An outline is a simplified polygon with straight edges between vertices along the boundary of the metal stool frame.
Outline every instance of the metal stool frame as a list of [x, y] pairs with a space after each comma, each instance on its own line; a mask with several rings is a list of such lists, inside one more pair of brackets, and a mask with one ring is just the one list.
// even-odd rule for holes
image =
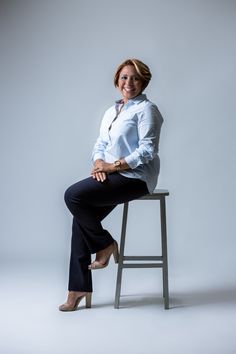
[[[120, 305], [121, 287], [122, 276], [122, 272], [124, 268], [162, 268], [163, 284], [163, 288], [164, 308], [169, 310], [169, 298], [168, 275], [168, 270], [167, 247], [167, 237], [166, 214], [166, 208], [165, 197], [169, 195], [169, 190], [156, 189], [152, 194], [148, 194], [136, 200], [160, 200], [160, 214], [161, 236], [161, 240], [162, 256], [125, 256], [124, 254], [126, 231], [127, 226], [128, 210], [129, 202], [124, 203], [121, 233], [120, 246], [120, 253], [117, 274], [116, 288], [115, 297], [115, 301], [114, 308], [118, 309]], [[158, 261], [155, 263], [126, 263], [124, 262], [141, 261], [147, 261]]]

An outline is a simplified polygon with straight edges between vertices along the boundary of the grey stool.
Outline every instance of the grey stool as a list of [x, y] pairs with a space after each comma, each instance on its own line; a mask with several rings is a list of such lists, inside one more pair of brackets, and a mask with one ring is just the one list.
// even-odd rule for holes
[[[165, 197], [169, 195], [168, 190], [156, 189], [152, 194], [148, 194], [136, 200], [160, 200], [160, 218], [161, 234], [161, 238], [162, 256], [125, 256], [124, 254], [126, 231], [128, 211], [129, 202], [124, 203], [122, 224], [120, 246], [120, 254], [118, 266], [116, 286], [115, 303], [114, 307], [118, 309], [120, 304], [121, 288], [122, 272], [123, 268], [162, 268], [163, 282], [163, 289], [164, 305], [165, 309], [169, 309], [169, 301], [168, 278], [168, 273], [167, 250], [167, 237], [166, 216], [166, 212]], [[141, 261], [147, 261], [158, 261], [154, 263], [126, 263], [124, 262]]]

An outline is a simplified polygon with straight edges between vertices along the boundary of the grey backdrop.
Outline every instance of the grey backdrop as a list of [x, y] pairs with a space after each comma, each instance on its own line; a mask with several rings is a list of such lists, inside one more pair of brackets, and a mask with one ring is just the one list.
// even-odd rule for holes
[[[159, 106], [164, 118], [160, 144], [161, 170], [158, 187], [170, 190], [167, 206], [170, 278], [181, 279], [207, 278], [214, 283], [234, 282], [236, 261], [235, 254], [235, 202], [236, 198], [235, 135], [235, 55], [236, 1], [170, 1], [148, 0], [144, 2], [135, 0], [117, 2], [108, 0], [94, 1], [24, 1], [1, 1], [0, 35], [1, 135], [0, 139], [1, 149], [1, 220], [0, 224], [1, 246], [0, 251], [1, 261], [19, 264], [23, 262], [50, 262], [67, 265], [69, 253], [71, 230], [71, 217], [64, 204], [63, 193], [69, 185], [89, 175], [91, 168], [90, 156], [103, 113], [119, 97], [119, 93], [113, 86], [113, 75], [116, 68], [125, 58], [138, 57], [149, 65], [153, 74], [153, 78], [146, 92], [149, 98]], [[158, 228], [157, 216], [158, 208], [153, 205], [136, 202], [131, 208], [129, 230], [130, 238], [126, 246], [135, 253], [152, 253], [157, 243], [152, 231]], [[121, 207], [119, 207], [103, 222], [118, 241], [120, 231]], [[142, 217], [146, 220], [137, 222]]]

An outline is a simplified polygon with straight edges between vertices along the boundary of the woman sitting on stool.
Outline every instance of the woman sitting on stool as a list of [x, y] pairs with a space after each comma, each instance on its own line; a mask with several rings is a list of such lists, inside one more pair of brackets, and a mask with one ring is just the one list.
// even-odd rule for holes
[[[152, 77], [147, 65], [136, 59], [128, 59], [119, 66], [115, 74], [114, 83], [123, 97], [106, 111], [102, 120], [99, 136], [94, 146], [92, 155], [94, 163], [91, 176], [70, 186], [65, 193], [65, 202], [73, 217], [70, 265], [69, 272], [68, 297], [66, 302], [58, 308], [62, 311], [72, 311], [76, 309], [82, 299], [86, 298], [86, 307], [91, 307], [92, 281], [91, 270], [101, 269], [107, 266], [112, 253], [117, 264], [118, 260], [118, 245], [108, 231], [103, 228], [101, 222], [117, 205], [136, 199], [153, 191], [157, 183], [160, 166], [158, 152], [160, 132], [163, 119], [156, 105], [148, 100], [143, 92]], [[91, 254], [96, 254], [95, 260], [91, 263]]]

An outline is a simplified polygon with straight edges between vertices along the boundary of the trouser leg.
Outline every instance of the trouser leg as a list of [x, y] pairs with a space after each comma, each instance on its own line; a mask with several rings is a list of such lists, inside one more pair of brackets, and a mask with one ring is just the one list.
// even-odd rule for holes
[[[69, 274], [68, 291], [82, 291], [91, 292], [93, 291], [92, 284], [92, 277], [91, 270], [88, 269], [88, 265], [91, 264], [91, 253], [87, 245], [86, 240], [84, 233], [79, 223], [75, 217], [73, 217], [72, 231], [71, 244], [71, 250], [69, 270]], [[97, 216], [102, 220], [106, 216], [113, 210], [114, 206], [110, 206], [112, 207], [97, 208]]]
[[145, 182], [138, 179], [127, 178], [117, 173], [115, 173], [108, 176], [108, 179], [104, 182], [100, 182], [90, 177], [74, 184], [67, 189], [65, 193], [65, 201], [69, 209], [79, 223], [83, 232], [88, 247], [91, 253], [95, 253], [109, 246], [113, 241], [113, 239], [109, 232], [102, 227], [100, 214], [98, 216], [98, 210], [102, 210], [104, 207], [113, 206], [138, 198], [148, 193], [148, 192]]
[[99, 182], [91, 177], [85, 179], [76, 183], [67, 189], [65, 193], [65, 201], [69, 209], [74, 216], [71, 250], [69, 286], [70, 290], [87, 291], [91, 291], [92, 287], [91, 271], [86, 268], [91, 261], [91, 253], [95, 253], [107, 247], [113, 242], [113, 238], [107, 230], [103, 229], [101, 222], [104, 217], [117, 205], [140, 197], [148, 193], [146, 185], [142, 180], [127, 178], [117, 173], [108, 176], [108, 179], [104, 182]]
[[75, 218], [73, 218], [72, 230], [71, 245], [71, 250], [69, 272], [69, 278], [68, 291], [85, 291], [92, 292], [92, 276], [90, 271], [88, 271], [88, 266], [91, 262], [91, 254], [88, 247], [82, 234], [83, 232], [81, 229], [79, 224]]

